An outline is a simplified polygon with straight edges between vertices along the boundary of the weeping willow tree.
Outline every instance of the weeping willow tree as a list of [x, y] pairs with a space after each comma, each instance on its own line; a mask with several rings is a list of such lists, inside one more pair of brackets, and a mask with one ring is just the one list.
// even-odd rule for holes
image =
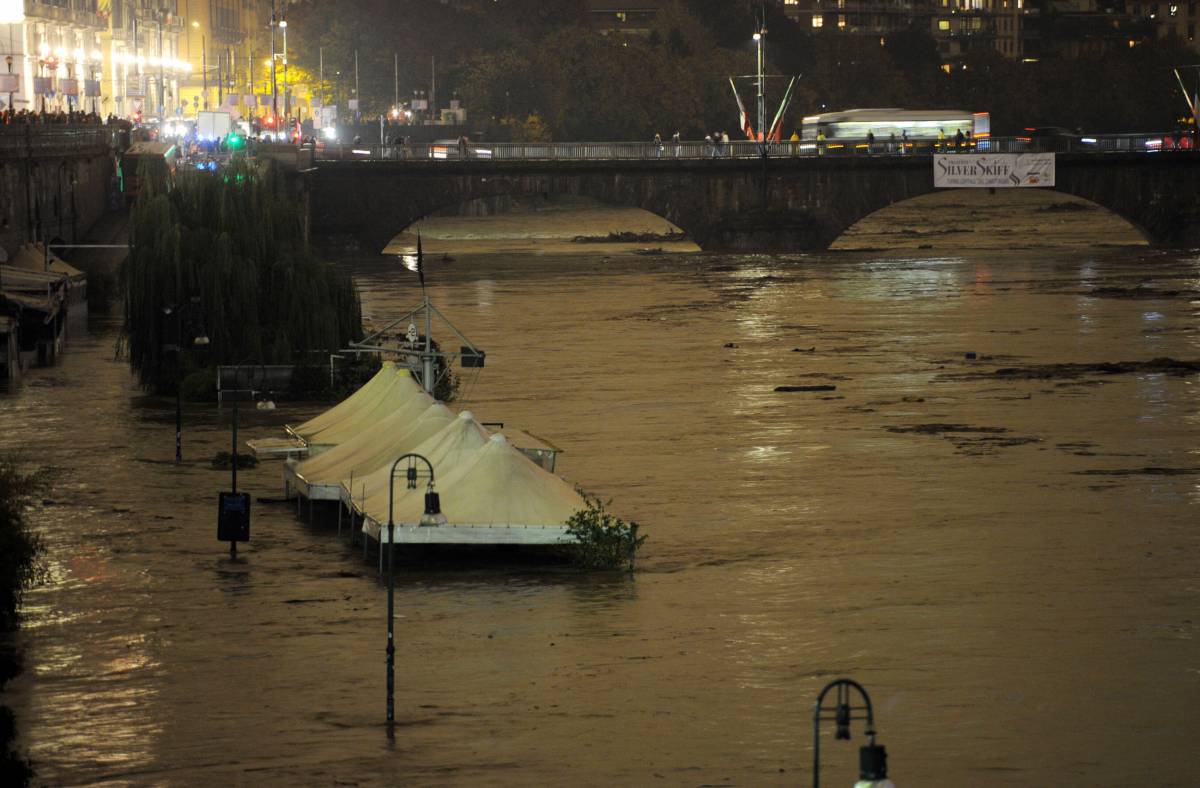
[[[319, 352], [339, 349], [362, 336], [360, 304], [349, 275], [316, 258], [304, 240], [300, 214], [283, 196], [276, 172], [239, 159], [219, 173], [185, 170], [171, 178], [161, 172], [142, 179], [130, 223], [131, 252], [122, 273], [126, 294], [123, 340], [131, 363], [145, 388], [169, 392], [177, 383], [180, 358], [191, 364], [320, 364]], [[204, 350], [178, 355], [173, 351], [180, 335], [185, 349], [201, 332], [211, 340]]]

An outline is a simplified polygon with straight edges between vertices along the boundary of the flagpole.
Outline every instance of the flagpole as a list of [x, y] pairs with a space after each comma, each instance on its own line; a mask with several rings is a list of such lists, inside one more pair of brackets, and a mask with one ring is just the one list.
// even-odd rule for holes
[[423, 302], [423, 308], [425, 316], [425, 344], [422, 356], [422, 384], [427, 393], [432, 395], [434, 390], [434, 382], [433, 375], [434, 369], [431, 336], [432, 324], [431, 307], [425, 285], [423, 266], [423, 256], [421, 238], [418, 230], [417, 237], [417, 270], [422, 290]]

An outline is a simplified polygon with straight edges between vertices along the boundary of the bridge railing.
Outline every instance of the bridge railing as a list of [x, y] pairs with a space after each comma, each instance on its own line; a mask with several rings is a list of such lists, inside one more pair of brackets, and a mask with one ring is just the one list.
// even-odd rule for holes
[[[763, 145], [746, 139], [718, 145], [706, 141], [620, 142], [470, 143], [464, 149], [454, 142], [398, 144], [326, 144], [315, 147], [314, 158], [318, 161], [378, 160], [404, 161], [519, 160], [543, 161], [640, 160], [758, 159], [764, 155]], [[1022, 137], [995, 137], [964, 142], [960, 147], [952, 138], [940, 143], [926, 141], [903, 143], [894, 140], [838, 139], [818, 143], [807, 141], [768, 143], [765, 150], [766, 157], [776, 159], [823, 156], [880, 156], [927, 155], [931, 153], [1008, 153], [1053, 152], [1077, 153], [1154, 152], [1169, 150], [1191, 150], [1194, 142], [1190, 136], [1181, 136], [1177, 145], [1173, 133], [1038, 138]]]

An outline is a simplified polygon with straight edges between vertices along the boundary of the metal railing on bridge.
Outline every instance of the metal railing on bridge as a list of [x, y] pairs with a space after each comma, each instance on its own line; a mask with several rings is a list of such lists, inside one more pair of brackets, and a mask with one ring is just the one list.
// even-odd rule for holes
[[317, 161], [381, 160], [400, 161], [484, 161], [507, 160], [545, 161], [575, 161], [747, 159], [808, 157], [827, 156], [899, 156], [941, 153], [1020, 153], [1043, 152], [1080, 153], [1152, 153], [1175, 150], [1194, 150], [1191, 136], [1177, 137], [1170, 133], [1106, 135], [1057, 138], [999, 137], [967, 141], [957, 145], [953, 138], [942, 142], [903, 142], [890, 140], [838, 139], [821, 142], [801, 141], [763, 144], [743, 139], [719, 145], [707, 141], [623, 142], [468, 143], [465, 147], [455, 143], [365, 144], [317, 144], [313, 154]]

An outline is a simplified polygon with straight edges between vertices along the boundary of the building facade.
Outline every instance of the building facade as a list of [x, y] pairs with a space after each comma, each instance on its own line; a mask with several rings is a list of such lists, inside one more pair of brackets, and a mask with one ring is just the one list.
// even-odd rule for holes
[[[256, 95], [271, 90], [267, 75], [274, 60], [277, 72], [283, 71], [283, 0], [137, 0], [0, 0], [0, 47], [5, 61], [0, 71], [0, 104], [20, 110], [89, 111], [135, 119], [189, 117], [204, 108], [238, 107], [248, 115], [260, 114]], [[276, 33], [274, 53], [270, 43], [272, 30]], [[277, 22], [271, 25], [273, 5]]]

